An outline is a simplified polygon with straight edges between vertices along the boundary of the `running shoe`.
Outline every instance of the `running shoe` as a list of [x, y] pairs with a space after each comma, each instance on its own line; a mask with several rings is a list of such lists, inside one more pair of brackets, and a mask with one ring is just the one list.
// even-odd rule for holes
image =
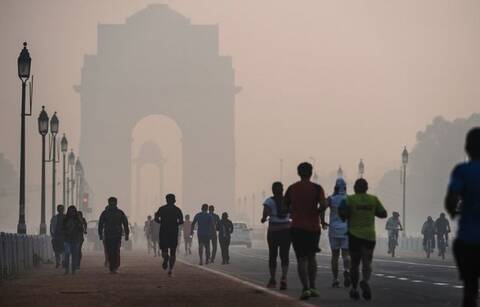
[[307, 300], [311, 297], [311, 293], [310, 290], [306, 289], [308, 290], [303, 290], [301, 296], [300, 295], [300, 300]]
[[286, 290], [287, 288], [287, 282], [286, 278], [282, 278], [280, 284], [280, 288], [278, 289], [282, 290]]
[[338, 280], [334, 280], [332, 284], [332, 288], [339, 288], [340, 286], [340, 284]]
[[371, 289], [367, 281], [363, 280], [359, 283], [359, 285], [362, 291], [362, 295], [365, 300], [371, 300], [372, 296]]
[[275, 288], [276, 286], [276, 281], [274, 279], [270, 279], [266, 287], [269, 288]]
[[310, 296], [313, 297], [319, 297], [319, 291], [315, 288], [310, 288], [309, 290], [310, 292]]
[[351, 299], [355, 300], [359, 300], [360, 296], [359, 292], [355, 289], [351, 288], [353, 289], [351, 289], [349, 294]]
[[344, 287], [346, 288], [350, 287], [351, 283], [351, 279], [350, 274], [348, 271], [344, 271], [343, 275], [344, 277]]

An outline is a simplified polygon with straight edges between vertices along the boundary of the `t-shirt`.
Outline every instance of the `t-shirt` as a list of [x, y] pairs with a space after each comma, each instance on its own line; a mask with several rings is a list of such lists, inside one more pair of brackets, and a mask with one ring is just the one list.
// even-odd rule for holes
[[183, 228], [182, 227], [183, 231], [183, 234], [184, 238], [189, 238], [191, 234], [191, 230], [192, 222], [190, 221], [184, 221]]
[[347, 196], [346, 203], [349, 213], [348, 225], [350, 234], [358, 238], [370, 241], [376, 241], [375, 224], [375, 217], [383, 213], [386, 214], [386, 210], [376, 196], [364, 193], [366, 194], [356, 194]]
[[460, 195], [462, 202], [457, 238], [467, 243], [480, 244], [480, 161], [470, 161], [468, 162], [457, 165], [452, 172], [449, 186], [449, 190]]
[[216, 230], [219, 220], [220, 222], [220, 216], [215, 213], [209, 213], [211, 214], [213, 218], [214, 226], [211, 232], [212, 237], [216, 237], [217, 235]]
[[444, 234], [450, 232], [450, 227], [449, 222], [446, 218], [442, 218], [440, 216], [435, 222], [435, 229], [436, 233], [440, 234]]
[[274, 198], [273, 197], [269, 197], [264, 201], [263, 206], [269, 209], [270, 210], [269, 221], [269, 231], [281, 230], [282, 229], [289, 228], [291, 223], [290, 218], [290, 214], [286, 213], [285, 217], [279, 217], [278, 214], [278, 210], [277, 205]]
[[179, 208], [174, 205], [165, 205], [161, 207], [155, 214], [155, 222], [160, 223], [160, 232], [163, 232], [171, 234], [178, 234], [178, 229], [179, 225], [183, 224], [183, 213]]
[[347, 236], [348, 227], [346, 222], [341, 219], [338, 213], [338, 209], [342, 203], [346, 198], [346, 194], [336, 194], [329, 197], [328, 205], [330, 209], [329, 224], [329, 237], [340, 238]]
[[286, 206], [290, 209], [292, 222], [291, 227], [309, 231], [316, 232], [320, 231], [319, 208], [319, 202], [325, 202], [325, 196], [323, 188], [318, 184], [308, 181], [300, 181], [291, 185], [287, 190], [285, 196]]
[[391, 217], [387, 220], [386, 225], [386, 227], [384, 227], [388, 230], [399, 230], [401, 228], [401, 224], [399, 219], [397, 218]]
[[211, 236], [212, 234], [212, 229], [214, 229], [214, 224], [213, 217], [210, 213], [206, 212], [201, 212], [196, 214], [194, 218], [192, 223], [194, 224], [198, 224], [197, 235], [200, 236]]

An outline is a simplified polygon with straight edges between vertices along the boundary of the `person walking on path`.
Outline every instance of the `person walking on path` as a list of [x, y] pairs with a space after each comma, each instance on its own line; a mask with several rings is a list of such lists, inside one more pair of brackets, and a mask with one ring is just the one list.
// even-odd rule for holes
[[216, 255], [218, 242], [218, 237], [216, 231], [219, 220], [220, 222], [220, 218], [215, 212], [214, 214], [215, 209], [213, 205], [210, 205], [208, 209], [210, 214], [212, 215], [214, 223], [214, 227], [210, 238], [212, 245], [210, 263], [214, 263]]
[[469, 157], [469, 161], [458, 165], [453, 169], [445, 200], [445, 206], [448, 213], [452, 219], [459, 216], [458, 229], [457, 235], [453, 245], [453, 251], [463, 284], [463, 307], [476, 307], [477, 303], [480, 272], [480, 191], [480, 126], [470, 130], [467, 135], [465, 149]]
[[122, 233], [125, 233], [125, 240], [128, 241], [130, 232], [128, 220], [124, 212], [117, 207], [117, 198], [111, 196], [108, 200], [108, 205], [102, 213], [99, 220], [98, 229], [100, 240], [106, 239], [104, 242], [108, 259], [109, 270], [112, 274], [116, 274], [120, 265], [120, 252]]
[[229, 247], [231, 238], [231, 234], [232, 234], [234, 230], [233, 223], [228, 218], [228, 213], [224, 211], [220, 220], [217, 225], [219, 243], [220, 245], [222, 257], [222, 264], [229, 264], [230, 257], [229, 256]]
[[351, 259], [351, 273], [352, 287], [350, 291], [350, 297], [355, 300], [361, 298], [357, 289], [359, 281], [359, 272], [360, 262], [362, 265], [362, 279], [360, 282], [360, 287], [362, 291], [362, 295], [365, 300], [371, 300], [372, 296], [372, 292], [369, 283], [372, 271], [372, 264], [373, 254], [376, 242], [375, 223], [375, 217], [382, 218], [387, 218], [387, 212], [380, 201], [375, 195], [367, 194], [368, 188], [368, 183], [365, 179], [361, 178], [356, 180], [354, 187], [355, 195], [349, 195], [340, 207], [340, 214], [342, 218], [348, 220], [349, 244]]
[[290, 216], [285, 205], [283, 194], [283, 184], [280, 182], [274, 182], [272, 185], [272, 191], [273, 195], [265, 200], [263, 204], [263, 215], [261, 221], [262, 224], [268, 220], [267, 240], [269, 251], [269, 266], [270, 278], [267, 285], [267, 288], [275, 288], [277, 284], [276, 279], [277, 257], [280, 256], [281, 264], [281, 270], [282, 274], [280, 282], [280, 290], [287, 290], [287, 276], [289, 264], [289, 256], [291, 241], [291, 237], [290, 233], [291, 229], [291, 225]]
[[144, 232], [147, 243], [147, 253], [150, 254], [152, 247], [152, 216], [148, 214], [147, 219], [144, 224]]
[[196, 214], [193, 220], [191, 228], [191, 235], [193, 236], [195, 228], [198, 223], [197, 236], [198, 240], [199, 256], [199, 265], [203, 265], [203, 252], [205, 249], [205, 264], [209, 264], [210, 260], [210, 241], [212, 233], [215, 229], [214, 219], [212, 215], [208, 213], [208, 204], [203, 204], [201, 208], [201, 212]]
[[185, 248], [185, 255], [191, 255], [192, 237], [191, 232], [192, 234], [192, 221], [190, 221], [190, 216], [188, 213], [185, 217], [184, 223], [182, 226]]
[[64, 213], [64, 209], [65, 209], [63, 205], [57, 205], [57, 214], [51, 218], [50, 225], [50, 234], [52, 238], [52, 248], [55, 254], [55, 258], [56, 268], [58, 268], [63, 264], [64, 242], [64, 235], [62, 231], [63, 221], [65, 217]]
[[79, 250], [80, 242], [83, 236], [84, 228], [83, 222], [80, 218], [77, 211], [75, 206], [68, 206], [67, 212], [63, 221], [62, 229], [64, 236], [64, 261], [65, 275], [69, 274], [70, 270], [70, 263], [71, 265], [71, 274], [75, 274], [78, 264]]
[[160, 256], [161, 253], [160, 248], [160, 241], [159, 243], [160, 237], [160, 224], [155, 221], [156, 220], [151, 220], [149, 229], [150, 235], [150, 240], [151, 248], [153, 249], [154, 257]]
[[343, 262], [343, 277], [344, 287], [349, 288], [351, 283], [350, 274], [350, 260], [347, 223], [341, 219], [338, 213], [338, 209], [342, 203], [346, 198], [346, 184], [344, 179], [340, 178], [336, 180], [333, 194], [327, 200], [327, 205], [330, 210], [329, 223], [329, 240], [331, 251], [331, 268], [333, 276], [332, 288], [338, 288], [340, 284], [338, 279], [339, 271], [339, 259], [341, 254]]
[[81, 268], [80, 267], [82, 256], [82, 251], [84, 240], [84, 235], [87, 234], [87, 222], [83, 215], [82, 211], [78, 211], [78, 217], [81, 222], [83, 227], [83, 231], [80, 237], [80, 239], [78, 251], [77, 266], [77, 270]]
[[175, 264], [176, 256], [176, 252], [178, 244], [179, 226], [183, 224], [183, 212], [175, 205], [176, 199], [174, 194], [169, 194], [165, 196], [167, 204], [159, 208], [155, 215], [154, 221], [160, 225], [159, 234], [160, 248], [162, 253], [163, 261], [162, 267], [165, 271], [168, 267], [168, 275], [172, 276], [172, 271]]
[[326, 206], [326, 202], [323, 188], [319, 185], [310, 181], [312, 174], [313, 168], [310, 163], [304, 162], [299, 165], [297, 169], [298, 174], [301, 180], [291, 185], [287, 190], [285, 196], [285, 202], [291, 213], [292, 224], [291, 227], [291, 236], [293, 248], [295, 252], [297, 260], [297, 269], [299, 277], [303, 287], [300, 299], [305, 300], [311, 297], [318, 297], [319, 293], [316, 287], [317, 264], [316, 259], [316, 254], [320, 251], [319, 247], [320, 233], [320, 221], [324, 229], [326, 226], [324, 217]]

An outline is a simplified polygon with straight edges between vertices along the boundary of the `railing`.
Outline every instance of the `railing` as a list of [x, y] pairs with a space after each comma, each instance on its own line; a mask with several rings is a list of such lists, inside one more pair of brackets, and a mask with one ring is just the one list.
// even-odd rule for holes
[[19, 274], [30, 270], [42, 262], [52, 261], [54, 257], [49, 236], [43, 235], [20, 235], [1, 232], [0, 235], [0, 281], [3, 280], [14, 277]]
[[[418, 252], [424, 253], [423, 242], [423, 238], [421, 237], [399, 237], [398, 240], [398, 246], [399, 250], [403, 250], [407, 251]], [[386, 250], [388, 249], [388, 238], [382, 237], [378, 238], [377, 239], [377, 246]], [[449, 241], [450, 243], [452, 242], [454, 238], [452, 236]], [[450, 247], [446, 249], [449, 251]]]

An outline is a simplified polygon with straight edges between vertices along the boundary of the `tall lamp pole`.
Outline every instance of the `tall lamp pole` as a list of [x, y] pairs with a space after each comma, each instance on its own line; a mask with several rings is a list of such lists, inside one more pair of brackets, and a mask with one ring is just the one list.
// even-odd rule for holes
[[407, 228], [406, 223], [407, 222], [406, 215], [406, 174], [409, 155], [409, 154], [405, 146], [402, 152], [403, 177], [402, 184], [403, 182], [403, 218], [404, 224], [403, 233], [403, 237], [406, 237]]
[[359, 166], [358, 164], [358, 169], [359, 177], [362, 178], [363, 178], [363, 177], [365, 170], [365, 166], [363, 160], [364, 159], [360, 159]]
[[63, 206], [67, 205], [67, 201], [68, 201], [66, 193], [66, 154], [68, 150], [68, 141], [64, 133], [60, 143], [63, 160], [62, 178], [63, 190]]
[[71, 196], [69, 205], [75, 205], [74, 200], [74, 188], [75, 184], [74, 173], [75, 155], [72, 149], [68, 156], [68, 164], [70, 168], [69, 171], [69, 182], [71, 185], [70, 192], [70, 196]]
[[52, 218], [55, 214], [56, 200], [56, 165], [59, 161], [57, 159], [56, 135], [58, 134], [59, 126], [59, 121], [57, 115], [56, 117], [56, 112], [55, 112], [50, 121], [50, 127], [52, 139], [51, 144], [51, 158], [50, 160], [52, 164]]
[[45, 156], [45, 138], [47, 134], [49, 129], [48, 124], [49, 126], [49, 118], [44, 106], [42, 106], [42, 110], [38, 118], [38, 128], [42, 139], [41, 168], [41, 213], [40, 230], [40, 234], [46, 234], [46, 228], [45, 217], [46, 213], [45, 198], [45, 165], [46, 161]]
[[83, 210], [81, 202], [81, 192], [82, 188], [83, 172], [83, 167], [80, 161], [79, 157], [78, 156], [75, 165], [75, 174], [76, 180], [75, 178], [76, 186], [76, 201], [75, 199], [76, 203], [77, 210]]
[[27, 47], [27, 43], [25, 41], [22, 46], [24, 46], [19, 56], [17, 61], [18, 71], [18, 76], [22, 82], [21, 111], [21, 131], [20, 150], [20, 154], [19, 199], [19, 218], [17, 228], [17, 233], [22, 234], [26, 234], [27, 230], [25, 220], [25, 117], [32, 114], [26, 113], [25, 109], [26, 89], [26, 83], [30, 76], [31, 60]]

